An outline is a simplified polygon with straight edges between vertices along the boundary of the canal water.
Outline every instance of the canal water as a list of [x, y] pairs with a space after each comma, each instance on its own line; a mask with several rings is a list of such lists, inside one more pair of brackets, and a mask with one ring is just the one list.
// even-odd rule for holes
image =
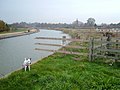
[[47, 40], [35, 39], [35, 37], [53, 37], [62, 38], [62, 36], [65, 36], [69, 38], [69, 35], [65, 34], [60, 31], [53, 30], [49, 30], [41, 29], [40, 32], [28, 35], [17, 37], [11, 38], [0, 40], [0, 77], [1, 77], [20, 68], [22, 67], [22, 64], [24, 60], [24, 58], [30, 58], [28, 57], [32, 58], [32, 62], [39, 60], [47, 56], [52, 54], [52, 52], [40, 51], [36, 51], [35, 48], [49, 49], [53, 49], [56, 50], [60, 48], [61, 47], [49, 46], [35, 45], [35, 43], [41, 43], [62, 44], [62, 41], [60, 40]]

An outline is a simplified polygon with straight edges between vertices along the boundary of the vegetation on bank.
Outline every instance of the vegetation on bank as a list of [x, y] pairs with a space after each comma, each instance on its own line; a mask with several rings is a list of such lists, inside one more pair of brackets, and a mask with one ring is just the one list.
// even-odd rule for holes
[[8, 24], [1, 20], [0, 21], [0, 32], [2, 32], [6, 31], [6, 32], [10, 31], [10, 29], [8, 25]]
[[27, 28], [20, 28], [14, 27], [10, 25], [9, 25], [3, 21], [1, 19], [0, 21], [0, 34], [5, 34], [9, 33], [20, 32], [27, 31], [29, 29]]
[[[88, 62], [86, 57], [75, 56], [71, 55], [67, 55], [63, 56], [63, 54], [54, 54], [42, 60], [31, 66], [31, 71], [24, 72], [23, 70], [16, 71], [6, 78], [0, 80], [0, 90], [81, 90], [87, 90], [91, 89], [98, 90], [116, 90], [120, 88], [120, 69], [119, 69], [103, 64], [91, 62]], [[80, 59], [80, 62], [79, 60], [77, 61], [73, 59], [77, 57], [81, 58]]]
[[[116, 66], [110, 66], [104, 62], [107, 59], [99, 58], [93, 62], [88, 62], [88, 57], [84, 56], [72, 55], [68, 55], [57, 53], [56, 53], [52, 55], [39, 61], [31, 66], [31, 71], [27, 71], [21, 70], [15, 72], [8, 76], [8, 77], [0, 79], [0, 90], [119, 90], [120, 86], [120, 68]], [[74, 29], [71, 34], [71, 32], [71, 30], [67, 31], [65, 30], [63, 31], [70, 34], [70, 35], [73, 34], [73, 36], [78, 36], [78, 34]], [[69, 44], [71, 44], [85, 46], [89, 43], [79, 43], [73, 42]], [[80, 52], [86, 52], [88, 51], [82, 50], [77, 50], [73, 49], [72, 50]], [[81, 34], [79, 33], [79, 35], [83, 35]], [[67, 49], [67, 50], [71, 50], [71, 49]], [[85, 35], [84, 35], [82, 36], [87, 36]]]
[[11, 32], [19, 32], [28, 31], [28, 28], [11, 28]]
[[28, 31], [28, 28], [10, 28], [10, 31], [6, 31], [0, 32], [0, 34], [4, 34], [17, 32], [23, 32]]

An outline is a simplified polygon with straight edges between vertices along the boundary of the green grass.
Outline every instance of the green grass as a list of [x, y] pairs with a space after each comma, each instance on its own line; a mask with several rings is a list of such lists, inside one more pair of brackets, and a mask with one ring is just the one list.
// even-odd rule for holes
[[[88, 53], [89, 52], [88, 49], [82, 49], [74, 48], [70, 48], [64, 47], [66, 48], [61, 48], [67, 51], [76, 52], [84, 53]], [[88, 43], [84, 42], [80, 43], [82, 42], [78, 42], [74, 41], [74, 42], [69, 43], [69, 45], [74, 46], [79, 46], [88, 48], [88, 44], [90, 43], [86, 42]]]
[[14, 30], [11, 31], [14, 32], [18, 32], [27, 31], [29, 29], [25, 28], [18, 28]]
[[[81, 90], [119, 90], [120, 86], [120, 71], [119, 67], [118, 69], [104, 64], [100, 64], [92, 62], [87, 62], [87, 57], [82, 57], [70, 55], [56, 54], [54, 54], [42, 60], [31, 66], [31, 71], [28, 71], [20, 70], [13, 73], [9, 76], [6, 78], [0, 80], [0, 90]], [[79, 57], [80, 59], [80, 61], [76, 61], [72, 59], [75, 57]]]
[[[117, 66], [109, 66], [109, 64], [104, 62], [106, 59], [101, 58], [97, 58], [96, 61], [92, 62], [88, 62], [88, 57], [84, 56], [72, 55], [66, 55], [58, 53], [56, 53], [32, 65], [31, 66], [31, 71], [27, 71], [21, 70], [15, 72], [8, 76], [8, 77], [0, 79], [0, 90], [120, 90], [120, 70], [119, 65]], [[73, 45], [88, 46], [88, 43], [82, 43], [80, 43], [73, 42], [69, 44]], [[80, 50], [72, 49], [72, 50], [73, 51], [83, 52], [87, 52], [87, 50]], [[71, 50], [70, 48], [66, 50]]]

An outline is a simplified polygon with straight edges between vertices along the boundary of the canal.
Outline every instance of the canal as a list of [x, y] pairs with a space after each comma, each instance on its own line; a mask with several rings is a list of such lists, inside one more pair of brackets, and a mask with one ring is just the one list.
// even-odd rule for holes
[[70, 37], [68, 36], [70, 35], [65, 34], [60, 31], [53, 30], [49, 30], [41, 29], [40, 32], [28, 35], [26, 35], [18, 37], [11, 38], [0, 40], [0, 77], [1, 77], [20, 68], [22, 67], [22, 64], [24, 60], [24, 58], [30, 58], [28, 57], [32, 58], [32, 62], [34, 62], [43, 58], [47, 56], [52, 54], [51, 52], [41, 51], [36, 51], [35, 48], [49, 49], [53, 49], [56, 50], [60, 48], [61, 47], [49, 46], [35, 45], [35, 43], [41, 43], [58, 44], [62, 44], [62, 41], [60, 40], [39, 40], [37, 39], [36, 41], [35, 37], [53, 37], [62, 38], [62, 36]]

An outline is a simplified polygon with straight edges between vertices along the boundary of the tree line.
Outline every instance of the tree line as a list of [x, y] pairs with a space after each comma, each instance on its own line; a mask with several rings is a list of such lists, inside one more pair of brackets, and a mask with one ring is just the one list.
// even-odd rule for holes
[[8, 31], [6, 32], [10, 31], [9, 25], [3, 21], [1, 19], [0, 22], [0, 32], [1, 32]]
[[95, 28], [107, 28], [105, 29], [112, 28], [120, 28], [120, 23], [116, 24], [107, 24], [103, 23], [99, 25], [98, 25], [94, 22], [97, 21], [93, 18], [88, 18], [86, 22], [87, 23], [84, 23], [80, 21], [77, 19], [70, 24], [64, 23], [37, 23], [39, 22], [32, 23], [28, 23], [24, 22], [16, 23], [11, 24], [12, 27], [18, 28], [22, 28], [29, 27], [27, 28], [31, 27], [44, 29], [48, 29], [51, 28], [49, 29], [56, 28], [92, 28], [90, 27]]
[[41, 28], [46, 28], [44, 29], [49, 28], [76, 28], [89, 27], [94, 27], [95, 23], [95, 19], [93, 18], [88, 18], [87, 23], [83, 23], [77, 20], [71, 23], [72, 24], [62, 23], [37, 23], [39, 22], [32, 23], [28, 23], [24, 22], [16, 23], [11, 24], [12, 27], [21, 28], [28, 27]]

